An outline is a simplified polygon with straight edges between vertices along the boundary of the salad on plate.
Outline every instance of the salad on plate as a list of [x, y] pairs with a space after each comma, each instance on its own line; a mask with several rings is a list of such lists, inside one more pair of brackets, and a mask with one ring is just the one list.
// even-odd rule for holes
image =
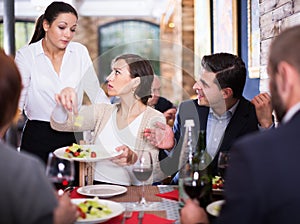
[[97, 156], [96, 152], [91, 149], [92, 148], [87, 147], [87, 148], [81, 145], [79, 145], [75, 143], [73, 143], [72, 146], [66, 148], [64, 153], [64, 157], [69, 158], [83, 158], [88, 157], [93, 158], [97, 157]]
[[96, 197], [92, 200], [88, 200], [88, 199], [82, 202], [81, 202], [77, 205], [80, 212], [80, 218], [83, 219], [91, 219], [102, 218], [112, 213], [112, 210], [106, 205], [99, 203], [98, 198]]
[[120, 203], [108, 200], [99, 199], [98, 197], [93, 197], [95, 198], [79, 198], [71, 199], [72, 203], [77, 205], [77, 208], [80, 213], [80, 215], [77, 219], [75, 223], [77, 224], [81, 224], [83, 223], [88, 224], [92, 224], [105, 222], [112, 218], [117, 216], [123, 213], [125, 209], [124, 208]]

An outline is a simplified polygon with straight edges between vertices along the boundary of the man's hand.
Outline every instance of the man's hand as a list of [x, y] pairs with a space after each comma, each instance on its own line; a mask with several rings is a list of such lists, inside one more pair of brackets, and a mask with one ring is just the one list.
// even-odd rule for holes
[[174, 134], [171, 127], [168, 125], [164, 124], [160, 122], [156, 122], [155, 124], [155, 128], [152, 129], [148, 128], [144, 130], [144, 136], [150, 143], [151, 144], [158, 148], [168, 150], [172, 149], [174, 146]]
[[194, 201], [190, 199], [188, 199], [187, 201], [186, 199], [185, 205], [181, 210], [180, 214], [182, 224], [207, 224], [209, 223], [207, 215], [203, 208], [202, 208]]
[[257, 118], [260, 125], [264, 128], [268, 128], [273, 124], [272, 113], [273, 110], [271, 102], [271, 98], [269, 94], [267, 93], [261, 93], [254, 97], [251, 102], [255, 106]]
[[171, 108], [167, 110], [163, 113], [166, 119], [167, 124], [172, 127], [175, 119], [175, 117], [177, 110], [176, 108]]
[[58, 206], [55, 208], [54, 213], [54, 224], [69, 224], [74, 223], [79, 216], [80, 214], [78, 210], [77, 209], [77, 205], [73, 204], [72, 203], [68, 194], [63, 194], [62, 196], [58, 196]]

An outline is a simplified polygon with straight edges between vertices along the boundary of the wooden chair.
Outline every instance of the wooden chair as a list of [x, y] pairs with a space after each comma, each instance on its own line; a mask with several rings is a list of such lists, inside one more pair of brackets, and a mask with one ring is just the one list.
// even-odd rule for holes
[[[94, 173], [94, 167], [95, 163], [93, 162], [80, 162], [79, 165], [79, 186], [93, 185]], [[85, 142], [86, 141], [82, 140], [80, 142], [81, 145], [85, 144]]]

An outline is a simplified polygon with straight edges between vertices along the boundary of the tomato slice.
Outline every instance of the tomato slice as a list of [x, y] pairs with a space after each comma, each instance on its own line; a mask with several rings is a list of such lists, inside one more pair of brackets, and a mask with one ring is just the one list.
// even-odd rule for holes
[[79, 210], [80, 216], [81, 218], [85, 219], [86, 217], [86, 215], [78, 205], [77, 208], [78, 212]]
[[79, 152], [75, 152], [74, 155], [76, 157], [77, 157], [81, 154]]

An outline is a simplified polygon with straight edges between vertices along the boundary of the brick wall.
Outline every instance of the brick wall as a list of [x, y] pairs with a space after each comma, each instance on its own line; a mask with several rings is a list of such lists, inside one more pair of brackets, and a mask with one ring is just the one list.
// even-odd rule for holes
[[271, 42], [273, 38], [279, 34], [284, 29], [295, 25], [300, 24], [300, 0], [260, 0], [260, 34], [261, 38], [260, 53], [260, 63], [261, 67], [260, 74], [260, 91], [263, 92], [268, 91], [268, 76], [266, 70], [268, 54], [268, 50]]

